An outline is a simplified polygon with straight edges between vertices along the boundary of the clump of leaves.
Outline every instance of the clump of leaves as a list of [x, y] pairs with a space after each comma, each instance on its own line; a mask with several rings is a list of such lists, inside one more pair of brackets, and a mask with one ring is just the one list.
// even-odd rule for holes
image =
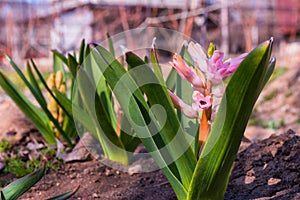
[[[71, 114], [67, 112], [67, 108], [63, 107], [57, 100], [53, 90], [57, 90], [68, 99], [70, 99], [72, 95], [68, 96], [67, 92], [73, 88], [74, 76], [69, 74], [75, 74], [78, 67], [83, 61], [82, 49], [79, 53], [79, 58], [77, 61], [75, 54], [73, 56], [69, 54], [67, 58], [60, 53], [54, 50], [53, 53], [53, 73], [50, 73], [47, 79], [39, 70], [33, 60], [28, 61], [26, 67], [26, 74], [21, 69], [9, 56], [5, 55], [11, 66], [12, 66], [20, 80], [29, 90], [39, 105], [39, 107], [37, 107], [25, 96], [20, 88], [11, 80], [12, 78], [1, 70], [0, 71], [0, 85], [3, 89], [23, 112], [33, 123], [49, 144], [55, 144], [57, 139], [64, 139], [70, 147], [74, 147], [71, 139], [77, 137], [76, 130], [73, 118]], [[48, 98], [44, 95], [43, 90], [48, 91]], [[85, 47], [83, 39], [81, 46]], [[68, 71], [64, 68], [66, 67], [70, 70]]]
[[16, 177], [21, 177], [26, 175], [30, 173], [43, 166], [45, 166], [50, 169], [57, 170], [57, 166], [61, 164], [61, 160], [57, 159], [55, 163], [53, 159], [55, 159], [56, 151], [53, 149], [46, 148], [48, 149], [45, 149], [41, 150], [42, 155], [37, 158], [33, 158], [29, 160], [24, 160], [19, 156], [15, 156], [7, 158], [4, 161], [5, 165], [4, 172], [9, 173], [16, 175]]
[[2, 140], [4, 141], [0, 141], [0, 152], [4, 152], [10, 147], [10, 143], [6, 140]]
[[277, 89], [273, 89], [269, 94], [264, 97], [262, 102], [265, 102], [271, 100], [275, 97], [276, 97], [277, 93], [278, 93]]

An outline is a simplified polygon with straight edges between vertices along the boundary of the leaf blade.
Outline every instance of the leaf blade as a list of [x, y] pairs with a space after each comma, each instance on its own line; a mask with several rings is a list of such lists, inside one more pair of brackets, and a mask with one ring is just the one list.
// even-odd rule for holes
[[44, 167], [42, 167], [34, 172], [23, 177], [11, 183], [2, 189], [2, 193], [5, 198], [3, 199], [13, 200], [17, 199], [19, 197], [28, 190], [37, 182], [42, 178], [45, 173], [46, 168]]

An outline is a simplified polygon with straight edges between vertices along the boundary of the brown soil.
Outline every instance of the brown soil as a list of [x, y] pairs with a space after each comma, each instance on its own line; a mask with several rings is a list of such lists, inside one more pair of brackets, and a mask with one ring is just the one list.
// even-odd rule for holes
[[78, 191], [71, 199], [92, 199], [115, 200], [128, 199], [132, 200], [149, 199], [176, 199], [175, 195], [163, 174], [159, 171], [148, 173], [130, 175], [126, 173], [111, 169], [103, 165], [98, 161], [90, 161], [86, 162], [77, 162], [64, 165], [57, 171], [51, 171], [43, 177], [43, 179], [20, 199], [45, 199], [76, 188], [80, 184], [80, 188]]
[[273, 135], [269, 138], [259, 142], [251, 144], [248, 148], [238, 154], [231, 176], [226, 195], [226, 199], [300, 199], [300, 137], [296, 135], [293, 131], [290, 130], [283, 134], [278, 136]]
[[[237, 157], [226, 194], [225, 199], [258, 199], [300, 199], [300, 138], [291, 130], [279, 136], [273, 136], [260, 142], [254, 143], [243, 143], [242, 150]], [[58, 171], [51, 170], [31, 189], [19, 199], [45, 199], [76, 188], [80, 184], [80, 189], [71, 199], [96, 199], [119, 200], [127, 199], [131, 200], [146, 199], [152, 200], [161, 199], [176, 199], [174, 192], [161, 171], [129, 175], [129, 174], [106, 167], [98, 161], [92, 160], [93, 161], [69, 163], [61, 166]]]

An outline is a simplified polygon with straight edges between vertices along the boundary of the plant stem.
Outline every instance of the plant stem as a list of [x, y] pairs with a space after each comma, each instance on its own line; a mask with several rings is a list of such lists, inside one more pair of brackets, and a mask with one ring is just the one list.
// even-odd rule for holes
[[[205, 142], [209, 133], [210, 129], [210, 122], [212, 111], [212, 106], [205, 110], [203, 110], [202, 115], [200, 121], [199, 137], [198, 140], [199, 146], [198, 144], [199, 150], [201, 147]], [[207, 95], [211, 95], [211, 83], [212, 82], [208, 81], [206, 87], [204, 91], [204, 95], [207, 96]]]
[[203, 111], [200, 121], [199, 138], [199, 148], [203, 145], [206, 140], [209, 133], [210, 127], [209, 119], [211, 118], [211, 107], [208, 109]]

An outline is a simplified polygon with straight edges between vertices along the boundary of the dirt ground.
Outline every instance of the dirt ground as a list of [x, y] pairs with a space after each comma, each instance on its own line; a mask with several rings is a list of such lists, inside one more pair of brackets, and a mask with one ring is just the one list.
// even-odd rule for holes
[[[300, 170], [299, 166], [300, 156], [300, 136], [297, 136], [291, 129], [285, 133], [278, 136], [274, 135], [267, 139], [254, 143], [243, 143], [236, 160], [226, 193], [225, 199], [230, 200], [254, 199], [258, 200], [267, 199], [300, 199]], [[120, 200], [128, 199], [131, 200], [138, 200], [142, 199], [149, 200], [166, 200], [177, 199], [170, 185], [160, 170], [149, 173], [143, 173], [130, 175], [107, 167], [96, 160], [90, 161], [69, 163], [61, 166], [58, 171], [51, 170], [31, 189], [20, 198], [33, 200], [38, 199], [45, 199], [58, 194], [74, 189], [80, 185], [78, 192], [71, 199], [87, 199]]]

